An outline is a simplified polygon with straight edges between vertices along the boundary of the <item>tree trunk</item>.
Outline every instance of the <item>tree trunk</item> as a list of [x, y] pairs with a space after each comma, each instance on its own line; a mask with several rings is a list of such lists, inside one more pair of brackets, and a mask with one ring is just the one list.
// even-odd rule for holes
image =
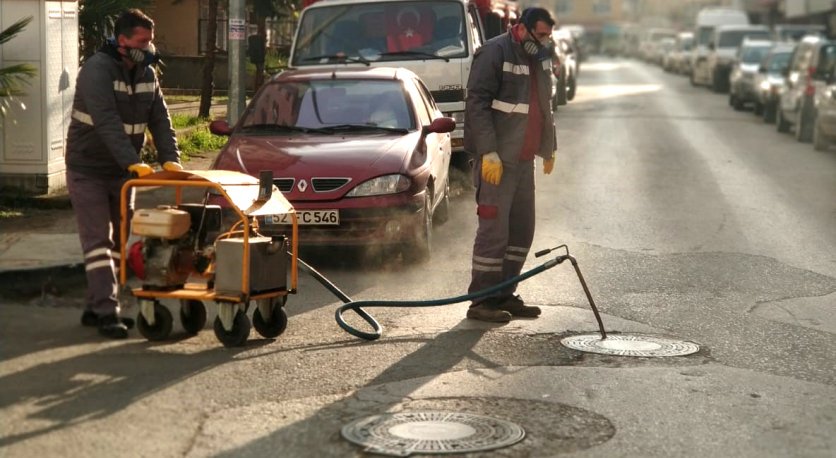
[[[263, 83], [264, 79], [264, 62], [255, 63], [254, 92], [258, 90]], [[266, 49], [266, 17], [257, 17], [257, 33], [261, 38], [263, 43], [265, 43], [265, 51]]]
[[202, 76], [201, 94], [199, 111], [198, 115], [205, 118], [209, 118], [212, 102], [212, 98], [214, 87], [213, 73], [215, 65], [217, 30], [217, 20], [218, 0], [209, 0], [209, 13], [206, 38], [206, 53], [204, 57], [204, 62]]

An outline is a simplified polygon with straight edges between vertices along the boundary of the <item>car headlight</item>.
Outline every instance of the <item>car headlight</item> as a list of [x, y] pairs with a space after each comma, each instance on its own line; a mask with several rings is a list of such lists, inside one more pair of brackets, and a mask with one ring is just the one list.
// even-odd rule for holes
[[350, 191], [346, 196], [353, 197], [372, 196], [390, 194], [402, 192], [408, 189], [410, 185], [410, 179], [404, 175], [396, 174], [391, 175], [387, 175], [371, 179], [360, 184]]
[[768, 81], [765, 80], [760, 83], [760, 89], [764, 91], [769, 91], [771, 87], [771, 85], [769, 81]]

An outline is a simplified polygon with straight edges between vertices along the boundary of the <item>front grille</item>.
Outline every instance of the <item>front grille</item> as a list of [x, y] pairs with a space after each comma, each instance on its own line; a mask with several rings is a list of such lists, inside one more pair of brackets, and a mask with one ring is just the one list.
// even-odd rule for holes
[[286, 193], [291, 191], [293, 187], [295, 180], [294, 178], [281, 178], [277, 179], [274, 179], [274, 184], [278, 187], [281, 192]]
[[349, 183], [350, 179], [348, 178], [312, 178], [311, 182], [313, 186], [314, 191], [319, 192], [328, 192], [336, 190], [340, 188]]
[[460, 102], [466, 100], [466, 89], [454, 89], [450, 90], [444, 90], [430, 91], [436, 103]]

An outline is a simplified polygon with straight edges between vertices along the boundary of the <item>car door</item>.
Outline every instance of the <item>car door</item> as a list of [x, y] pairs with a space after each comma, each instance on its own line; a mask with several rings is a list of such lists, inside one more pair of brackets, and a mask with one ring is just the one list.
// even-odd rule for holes
[[[781, 108], [785, 114], [795, 113], [799, 105], [800, 98], [803, 94], [803, 90], [806, 76], [805, 72], [809, 65], [813, 50], [812, 46], [803, 42], [796, 49], [791, 60], [787, 75], [785, 91], [781, 98]], [[794, 116], [785, 116], [790, 119], [794, 119]]]
[[[433, 195], [436, 200], [444, 195], [447, 186], [451, 156], [450, 134], [428, 133], [425, 137], [426, 146], [430, 161], [431, 173], [435, 177]], [[435, 119], [443, 116], [433, 99], [430, 92], [421, 80], [416, 78], [413, 82], [416, 97], [415, 101], [422, 125], [427, 127]]]

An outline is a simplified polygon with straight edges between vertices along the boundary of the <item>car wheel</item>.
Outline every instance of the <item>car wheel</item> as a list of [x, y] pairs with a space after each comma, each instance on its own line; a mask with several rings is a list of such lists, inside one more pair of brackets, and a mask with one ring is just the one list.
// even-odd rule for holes
[[422, 213], [422, 223], [416, 228], [414, 240], [404, 248], [403, 253], [405, 258], [410, 261], [426, 261], [430, 255], [432, 240], [432, 234], [433, 218], [431, 206], [431, 196], [429, 195], [425, 198], [424, 207]]
[[738, 97], [735, 97], [734, 100], [733, 107], [736, 111], [740, 111], [744, 110], [745, 106], [743, 101]]
[[816, 151], [826, 151], [829, 146], [829, 141], [825, 135], [821, 131], [819, 127], [818, 123], [816, 123], [813, 129], [813, 146]]
[[574, 77], [575, 76], [571, 77], [569, 81], [569, 85], [567, 93], [567, 100], [570, 101], [574, 99], [576, 92], [576, 81]]
[[689, 76], [689, 79], [692, 86], [696, 87], [697, 85], [694, 74], [694, 71], [692, 70]]
[[764, 104], [762, 116], [765, 123], [774, 123], [776, 118], [776, 109], [774, 104], [770, 103], [765, 105]]
[[449, 221], [450, 192], [449, 176], [445, 184], [444, 194], [441, 201], [438, 205], [433, 216], [433, 223], [439, 225]]
[[562, 69], [560, 78], [559, 78], [556, 97], [557, 97], [557, 105], [567, 105], [567, 93], [566, 74], [565, 69]]
[[812, 141], [813, 133], [813, 128], [815, 121], [815, 116], [813, 116], [806, 114], [803, 105], [802, 108], [799, 112], [795, 128], [795, 136], [798, 141], [804, 143], [808, 143]]
[[728, 100], [729, 107], [730, 106], [735, 108], [736, 98], [733, 92], [730, 92]]
[[762, 115], [763, 111], [763, 107], [759, 102], [755, 102], [753, 110], [754, 114], [758, 116]]
[[783, 133], [788, 133], [791, 126], [789, 122], [784, 118], [783, 111], [780, 107], [776, 107], [776, 131]]

